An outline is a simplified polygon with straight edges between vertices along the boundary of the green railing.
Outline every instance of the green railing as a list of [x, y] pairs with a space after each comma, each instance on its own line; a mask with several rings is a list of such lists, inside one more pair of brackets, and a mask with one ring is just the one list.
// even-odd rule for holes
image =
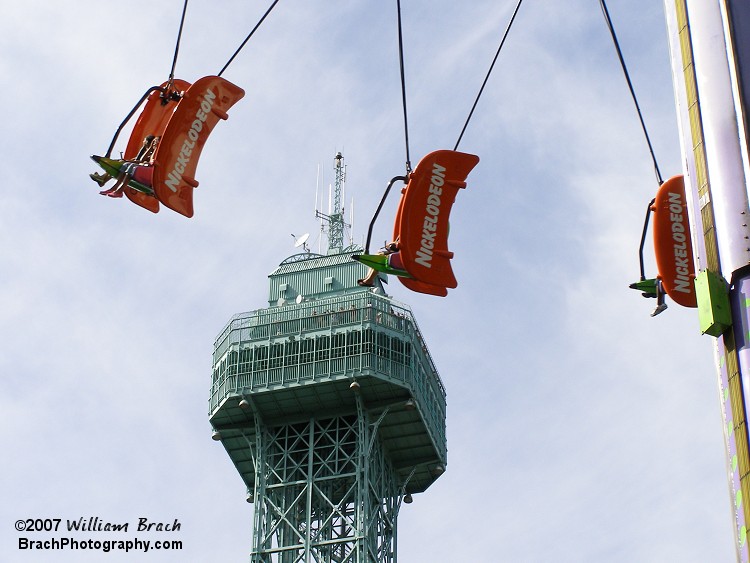
[[445, 419], [446, 397], [445, 390], [413, 316], [408, 308], [386, 297], [363, 291], [347, 296], [340, 296], [294, 305], [276, 307], [235, 315], [216, 339], [209, 413], [213, 414], [225, 397], [234, 394], [260, 392], [285, 386], [301, 385], [348, 377], [363, 372], [373, 372], [382, 378], [400, 382], [410, 389], [441, 449], [445, 443]]

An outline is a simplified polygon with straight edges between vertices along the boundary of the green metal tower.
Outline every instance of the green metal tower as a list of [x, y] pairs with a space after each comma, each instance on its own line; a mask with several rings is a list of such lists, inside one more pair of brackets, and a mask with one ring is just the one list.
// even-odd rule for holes
[[[221, 441], [247, 487], [247, 500], [254, 503], [252, 562], [316, 562], [389, 563], [397, 561], [397, 517], [402, 504], [411, 502], [412, 494], [425, 491], [445, 470], [447, 458], [445, 426], [446, 394], [411, 310], [385, 295], [379, 280], [375, 288], [360, 287], [356, 281], [365, 275], [365, 267], [349, 258], [359, 248], [335, 248], [331, 236], [327, 256], [306, 251], [286, 258], [269, 277], [268, 307], [234, 316], [215, 340], [209, 413], [214, 439]], [[343, 210], [335, 209], [343, 224]]]

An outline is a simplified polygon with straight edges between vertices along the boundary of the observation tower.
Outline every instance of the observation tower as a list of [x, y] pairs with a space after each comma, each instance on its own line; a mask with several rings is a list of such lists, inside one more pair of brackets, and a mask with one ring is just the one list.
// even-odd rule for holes
[[335, 159], [335, 207], [328, 215], [318, 214], [327, 223], [328, 245], [327, 255], [311, 253], [302, 241], [302, 252], [288, 257], [269, 275], [268, 306], [233, 316], [215, 340], [209, 414], [214, 439], [222, 442], [246, 487], [248, 502], [254, 503], [251, 562], [345, 562], [360, 563], [397, 561], [397, 518], [403, 503], [411, 503], [413, 494], [425, 491], [446, 469], [446, 393], [411, 310], [385, 294], [380, 277], [372, 288], [359, 286], [356, 281], [366, 275], [366, 267], [350, 258], [362, 248], [343, 248], [344, 212], [340, 202], [344, 179], [344, 160], [339, 152]]

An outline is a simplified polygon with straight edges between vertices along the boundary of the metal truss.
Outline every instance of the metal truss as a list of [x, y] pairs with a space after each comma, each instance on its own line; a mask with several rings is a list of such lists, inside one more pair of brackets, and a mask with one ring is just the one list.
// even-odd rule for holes
[[358, 396], [356, 414], [323, 418], [311, 418], [307, 421], [268, 427], [257, 421], [255, 440], [249, 440], [256, 468], [255, 491], [254, 545], [251, 554], [251, 563], [392, 563], [396, 561], [395, 536], [397, 515], [403, 489], [377, 438], [377, 429], [385, 413], [373, 423]]

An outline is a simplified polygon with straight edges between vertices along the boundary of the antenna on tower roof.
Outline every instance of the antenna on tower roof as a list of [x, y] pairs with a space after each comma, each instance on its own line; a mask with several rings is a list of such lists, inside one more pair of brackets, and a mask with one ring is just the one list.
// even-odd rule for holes
[[335, 181], [330, 193], [329, 200], [329, 213], [326, 214], [316, 209], [316, 217], [321, 219], [321, 229], [324, 230], [323, 222], [327, 223], [328, 247], [328, 254], [335, 254], [340, 252], [344, 249], [343, 239], [344, 227], [352, 228], [344, 220], [343, 194], [344, 190], [346, 174], [346, 169], [344, 163], [344, 158], [341, 152], [338, 151], [334, 159]]
[[352, 197], [351, 199], [349, 211], [350, 215], [350, 228], [349, 235], [350, 244], [353, 244], [354, 230], [354, 198]]

